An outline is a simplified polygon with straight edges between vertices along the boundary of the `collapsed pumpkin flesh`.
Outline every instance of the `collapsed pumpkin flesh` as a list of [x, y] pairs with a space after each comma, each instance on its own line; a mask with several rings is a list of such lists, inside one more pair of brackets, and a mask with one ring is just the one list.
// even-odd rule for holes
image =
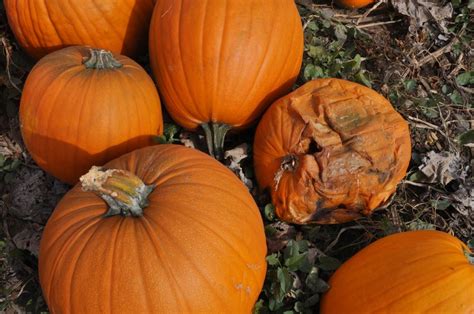
[[257, 130], [254, 145], [254, 162], [257, 179], [261, 188], [269, 190], [278, 216], [285, 221], [302, 224], [311, 222], [324, 223], [339, 223], [346, 222], [371, 213], [374, 209], [386, 202], [394, 192], [398, 183], [404, 176], [410, 160], [411, 148], [408, 124], [393, 108], [385, 98], [374, 91], [358, 84], [338, 79], [322, 79], [312, 81], [274, 103], [262, 118]]

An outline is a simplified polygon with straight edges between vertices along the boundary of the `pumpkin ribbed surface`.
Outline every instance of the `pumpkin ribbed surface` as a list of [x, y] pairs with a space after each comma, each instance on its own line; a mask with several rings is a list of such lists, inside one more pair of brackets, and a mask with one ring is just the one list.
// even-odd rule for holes
[[149, 24], [151, 18], [154, 2], [153, 0], [102, 0], [98, 1], [90, 0], [4, 0], [4, 4], [7, 14], [9, 24], [19, 43], [31, 57], [38, 59], [53, 51], [72, 45], [88, 45], [98, 48], [106, 49], [118, 53], [130, 56], [134, 56], [145, 50]]
[[148, 204], [142, 217], [102, 217], [107, 211], [107, 204], [92, 192], [84, 192], [79, 185], [73, 188], [57, 206], [45, 229], [40, 248], [39, 267], [41, 285], [47, 302], [53, 313], [250, 313], [262, 287], [266, 269], [266, 246], [262, 220], [258, 208], [245, 187], [232, 172], [210, 157], [198, 151], [175, 145], [159, 145], [135, 151], [108, 163], [105, 168], [127, 170], [138, 176], [148, 185], [157, 185], [148, 197]]
[[159, 96], [152, 80], [140, 66], [128, 57], [115, 55], [116, 60], [123, 65], [119, 68], [107, 69], [88, 69], [83, 62], [91, 56], [89, 48], [77, 46], [67, 48], [53, 53], [42, 59], [32, 70], [26, 81], [21, 100], [20, 111], [21, 132], [28, 151], [39, 166], [62, 181], [73, 184], [93, 165], [101, 165], [125, 153], [151, 144], [153, 135], [161, 134], [163, 126]]
[[281, 0], [277, 1], [257, 0], [246, 1], [234, 0], [159, 0], [155, 7], [150, 30], [150, 56], [153, 72], [168, 110], [174, 120], [188, 129], [196, 129], [202, 124], [210, 122], [230, 125], [232, 127], [245, 127], [252, 123], [272, 101], [289, 91], [300, 70], [303, 51], [303, 35], [301, 22], [294, 0]]
[[374, 91], [359, 84], [337, 79], [321, 79], [309, 82], [294, 92], [282, 98], [272, 105], [262, 119], [257, 129], [254, 145], [254, 159], [256, 176], [261, 188], [269, 190], [278, 216], [284, 220], [296, 223], [342, 223], [369, 214], [389, 198], [394, 192], [398, 183], [404, 176], [411, 157], [410, 153], [411, 149], [408, 124], [393, 108], [385, 98]]
[[474, 313], [474, 265], [470, 264], [465, 254], [469, 250], [460, 240], [446, 233], [435, 231], [414, 231], [396, 234], [381, 239], [368, 246], [354, 256], [341, 266], [330, 279], [330, 290], [323, 296], [321, 304], [321, 314], [355, 313], [353, 314], [387, 313]]

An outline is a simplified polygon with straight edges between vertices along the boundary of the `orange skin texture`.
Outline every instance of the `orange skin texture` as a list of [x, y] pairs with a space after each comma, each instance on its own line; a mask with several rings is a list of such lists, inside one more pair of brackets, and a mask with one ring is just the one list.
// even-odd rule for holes
[[344, 8], [351, 9], [357, 9], [365, 7], [375, 2], [375, 0], [336, 0], [336, 3], [340, 6]]
[[321, 314], [330, 314], [351, 313], [355, 314], [388, 313], [474, 313], [474, 265], [470, 264], [464, 253], [468, 248], [458, 239], [446, 233], [437, 231], [412, 231], [389, 236], [375, 242], [359, 252], [340, 267], [329, 280], [330, 290], [322, 297], [320, 310]]
[[[347, 222], [368, 214], [389, 199], [395, 191], [398, 182], [405, 176], [411, 154], [410, 136], [407, 122], [394, 110], [389, 101], [371, 89], [355, 83], [338, 79], [320, 79], [309, 82], [290, 94], [276, 101], [264, 115], [257, 129], [254, 144], [254, 162], [256, 177], [261, 188], [269, 190], [279, 218], [288, 222], [302, 224], [314, 222], [326, 224]], [[282, 166], [289, 168], [282, 171]]]
[[168, 112], [177, 123], [190, 130], [196, 130], [200, 124], [211, 122], [227, 124], [235, 128], [243, 128], [254, 122], [270, 103], [290, 90], [300, 70], [303, 52], [303, 33], [300, 16], [293, 0], [269, 1], [265, 0], [159, 0], [155, 7], [150, 29], [150, 56], [152, 69]]
[[262, 220], [257, 207], [249, 192], [233, 173], [215, 160], [199, 151], [176, 145], [158, 145], [137, 150], [108, 163], [105, 167], [109, 169], [125, 169], [135, 174], [147, 184], [155, 184], [156, 188], [149, 196], [149, 206], [144, 209], [144, 215], [140, 218], [116, 216], [104, 218], [107, 208], [106, 203], [93, 193], [83, 191], [78, 184], [61, 200], [48, 222], [40, 245], [39, 268], [41, 286], [50, 310], [54, 313], [250, 313], [261, 291], [266, 271], [266, 244]]
[[88, 69], [82, 64], [84, 59], [89, 58], [90, 54], [89, 48], [74, 46], [52, 53], [38, 62], [27, 78], [21, 99], [20, 110], [20, 126], [23, 139], [29, 152], [38, 165], [53, 176], [70, 184], [75, 184], [81, 175], [85, 174], [92, 165], [101, 165], [132, 150], [152, 144], [152, 136], [162, 133], [163, 125], [160, 101], [155, 85], [143, 68], [128, 57], [118, 55], [114, 56], [124, 67], [117, 69]]
[[87, 45], [112, 51], [116, 53], [131, 56], [135, 56], [144, 51], [147, 41], [149, 24], [155, 0], [102, 0], [98, 1], [90, 0], [3, 0], [10, 26], [18, 42], [29, 55], [37, 60], [49, 53], [71, 45]]

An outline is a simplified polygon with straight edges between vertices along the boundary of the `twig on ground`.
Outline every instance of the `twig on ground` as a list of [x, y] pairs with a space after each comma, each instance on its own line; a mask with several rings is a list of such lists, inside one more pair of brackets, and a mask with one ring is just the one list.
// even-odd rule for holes
[[13, 82], [10, 71], [11, 60], [11, 56], [10, 52], [9, 45], [5, 37], [3, 37], [2, 36], [1, 41], [5, 55], [6, 63], [6, 70], [7, 76], [11, 85], [19, 92], [21, 93], [21, 89]]

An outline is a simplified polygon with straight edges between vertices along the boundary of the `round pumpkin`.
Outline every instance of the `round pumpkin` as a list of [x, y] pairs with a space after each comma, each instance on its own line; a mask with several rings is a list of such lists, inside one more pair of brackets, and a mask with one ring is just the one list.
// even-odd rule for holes
[[301, 224], [313, 222], [320, 223], [343, 223], [371, 213], [376, 208], [383, 204], [395, 192], [397, 184], [405, 175], [411, 156], [410, 136], [407, 122], [394, 110], [389, 101], [375, 91], [361, 85], [340, 79], [319, 79], [307, 83], [292, 93], [276, 101], [264, 115], [257, 129], [254, 144], [254, 162], [256, 177], [261, 188], [269, 190], [278, 216], [285, 221]]
[[341, 7], [348, 9], [357, 9], [365, 7], [375, 2], [375, 0], [336, 0], [336, 3]]
[[78, 46], [74, 46], [55, 52], [41, 59], [33, 69], [26, 80], [20, 104], [20, 126], [24, 142], [32, 157], [40, 167], [62, 181], [73, 184], [93, 165], [100, 165], [135, 149], [152, 144], [152, 136], [162, 133], [163, 126], [159, 96], [154, 83], [141, 66], [127, 57], [113, 54], [109, 52]]
[[329, 280], [330, 290], [321, 298], [321, 314], [340, 313], [474, 313], [474, 266], [469, 260], [469, 249], [458, 239], [446, 233], [437, 231], [414, 231], [396, 234], [380, 239], [362, 250], [341, 266]]
[[129, 56], [134, 56], [145, 50], [148, 34], [148, 29], [155, 0], [102, 0], [98, 1], [90, 0], [3, 0], [10, 26], [18, 42], [31, 57], [39, 59], [47, 54], [67, 46], [76, 45], [88, 45], [98, 47]]
[[204, 153], [177, 145], [158, 145], [137, 150], [106, 164], [103, 169], [95, 168], [81, 179], [82, 185], [78, 184], [61, 200], [47, 224], [40, 244], [39, 265], [40, 282], [47, 303], [52, 313], [250, 313], [261, 291], [266, 271], [266, 245], [262, 220], [255, 202], [245, 187], [231, 171]]
[[168, 111], [174, 120], [187, 129], [194, 130], [202, 127], [206, 134], [210, 153], [217, 157], [221, 156], [225, 133], [233, 128], [244, 128], [253, 123], [271, 102], [288, 92], [297, 78], [301, 66], [303, 51], [303, 34], [300, 16], [293, 0], [270, 1], [266, 0], [220, 0], [216, 1], [198, 0], [159, 0], [155, 6], [150, 31], [150, 59], [153, 72]]

